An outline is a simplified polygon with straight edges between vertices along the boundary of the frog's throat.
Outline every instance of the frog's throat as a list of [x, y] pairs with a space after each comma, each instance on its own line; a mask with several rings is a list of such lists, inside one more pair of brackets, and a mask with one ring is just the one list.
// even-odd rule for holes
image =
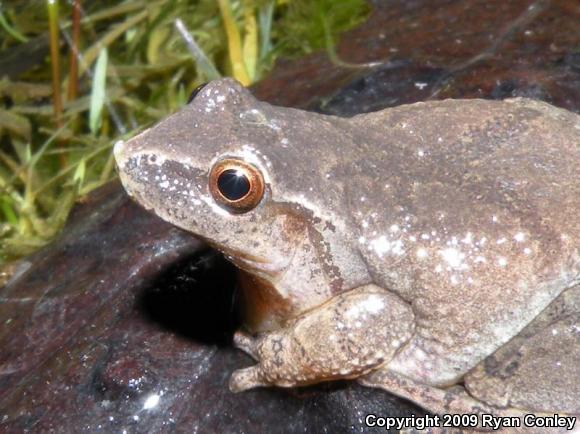
[[264, 258], [253, 256], [220, 246], [212, 245], [215, 248], [223, 253], [229, 261], [233, 263], [238, 268], [248, 273], [259, 277], [273, 284], [290, 268], [297, 249], [292, 249], [292, 252], [288, 255], [276, 257]]

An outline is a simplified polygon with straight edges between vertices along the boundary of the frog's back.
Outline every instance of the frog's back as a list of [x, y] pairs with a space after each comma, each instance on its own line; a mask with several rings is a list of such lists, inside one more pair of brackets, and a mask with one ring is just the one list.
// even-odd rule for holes
[[354, 132], [361, 156], [343, 167], [347, 205], [351, 210], [353, 229], [359, 238], [360, 250], [376, 283], [391, 290], [412, 303], [419, 325], [416, 338], [394, 363], [394, 370], [435, 383], [446, 383], [460, 376], [476, 362], [513, 336], [564, 290], [580, 280], [580, 116], [545, 103], [524, 99], [513, 99], [508, 101], [452, 100], [414, 104], [353, 118]]

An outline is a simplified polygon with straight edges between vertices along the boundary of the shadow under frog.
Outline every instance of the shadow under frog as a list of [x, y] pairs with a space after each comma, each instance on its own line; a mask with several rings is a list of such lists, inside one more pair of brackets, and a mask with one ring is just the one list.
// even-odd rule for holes
[[580, 408], [580, 116], [539, 101], [519, 98], [502, 101], [448, 100], [405, 105], [346, 119], [273, 106], [257, 100], [235, 80], [220, 79], [207, 84], [186, 107], [129, 141], [116, 143], [115, 152], [122, 183], [137, 201], [166, 220], [197, 235], [225, 254], [240, 270], [245, 296], [246, 330], [236, 333], [235, 344], [257, 360], [257, 365], [234, 372], [229, 386], [234, 392], [267, 385], [288, 387], [352, 377], [366, 385], [381, 388], [411, 400], [435, 413], [476, 413], [520, 417], [527, 413], [579, 416]]

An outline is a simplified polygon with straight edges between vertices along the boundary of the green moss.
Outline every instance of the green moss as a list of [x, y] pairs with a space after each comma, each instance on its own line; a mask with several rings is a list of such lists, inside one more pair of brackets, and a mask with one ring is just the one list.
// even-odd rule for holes
[[[30, 253], [52, 239], [64, 223], [75, 198], [108, 181], [115, 176], [111, 147], [116, 140], [133, 135], [135, 131], [153, 123], [184, 104], [191, 89], [217, 75], [231, 75], [242, 67], [249, 83], [264, 76], [279, 56], [294, 57], [325, 48], [339, 33], [360, 23], [368, 14], [368, 6], [363, 0], [302, 0], [286, 1], [264, 0], [143, 0], [83, 2], [78, 89], [77, 98], [69, 98], [72, 8], [68, 2], [60, 1], [57, 19], [61, 32], [57, 41], [61, 81], [59, 91], [64, 102], [63, 110], [58, 121], [53, 112], [53, 71], [47, 49], [49, 44], [47, 3], [41, 0], [25, 2], [0, 3], [0, 96], [3, 102], [0, 112], [0, 260], [11, 260]], [[199, 48], [195, 57], [174, 24], [180, 18]]]

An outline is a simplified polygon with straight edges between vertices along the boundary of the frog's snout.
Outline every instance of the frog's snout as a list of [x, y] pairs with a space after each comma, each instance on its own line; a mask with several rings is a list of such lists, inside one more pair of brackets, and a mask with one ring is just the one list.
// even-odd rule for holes
[[118, 166], [120, 170], [124, 165], [126, 158], [124, 151], [125, 149], [125, 141], [123, 140], [118, 140], [114, 145], [113, 150], [113, 154], [116, 161], [117, 166]]

